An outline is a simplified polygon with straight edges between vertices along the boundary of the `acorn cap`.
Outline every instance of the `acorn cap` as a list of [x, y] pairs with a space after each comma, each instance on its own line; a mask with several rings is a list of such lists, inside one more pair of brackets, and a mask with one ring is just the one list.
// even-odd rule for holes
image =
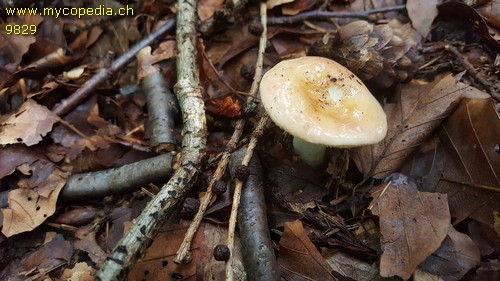
[[262, 104], [273, 121], [280, 127], [292, 135], [311, 143], [322, 144], [327, 146], [344, 147], [362, 146], [379, 142], [385, 137], [387, 130], [387, 123], [386, 116], [381, 106], [358, 77], [341, 65], [327, 58], [310, 56], [282, 61], [269, 70], [263, 77], [260, 84], [260, 93]]

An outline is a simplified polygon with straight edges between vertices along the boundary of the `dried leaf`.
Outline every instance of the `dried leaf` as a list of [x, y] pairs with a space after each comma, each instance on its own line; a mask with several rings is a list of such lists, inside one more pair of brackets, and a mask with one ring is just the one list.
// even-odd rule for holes
[[476, 9], [479, 14], [486, 18], [486, 20], [494, 25], [498, 28], [500, 28], [500, 0], [492, 0], [487, 3], [477, 8]]
[[425, 38], [431, 29], [431, 26], [434, 20], [438, 13], [437, 7], [438, 1], [436, 0], [429, 0], [425, 1], [417, 0], [408, 0], [406, 6], [408, 13], [410, 19], [414, 28], [419, 32], [421, 36]]
[[149, 271], [148, 275], [154, 276], [156, 280], [171, 280], [174, 273], [176, 273], [191, 281], [188, 277], [196, 275], [197, 265], [201, 255], [200, 246], [203, 236], [203, 227], [197, 233], [192, 247], [193, 251], [191, 252], [193, 260], [190, 264], [180, 265], [173, 262], [178, 248], [184, 237], [188, 224], [187, 220], [179, 224], [171, 224], [163, 231], [158, 234], [152, 244], [147, 251], [145, 257], [137, 262], [132, 268], [131, 272], [128, 276], [129, 280], [140, 280], [145, 278], [145, 271]]
[[221, 10], [223, 6], [224, 2], [223, 0], [201, 0], [198, 2], [197, 9], [198, 17], [202, 22], [212, 17], [216, 11]]
[[293, 221], [295, 222], [285, 223], [285, 228], [280, 243], [280, 254], [278, 259], [279, 265], [280, 263], [281, 275], [287, 280], [320, 280], [324, 281], [329, 280], [338, 280], [331, 273], [331, 269], [304, 231], [301, 221]]
[[74, 253], [73, 248], [70, 242], [64, 239], [64, 235], [54, 232], [47, 232], [45, 235], [45, 242], [36, 249], [25, 254], [20, 260], [15, 262], [16, 264], [14, 271], [10, 273], [10, 276], [19, 278], [8, 278], [8, 280], [29, 280], [28, 275], [38, 272], [46, 272], [52, 270], [59, 265], [70, 262]]
[[454, 281], [459, 280], [471, 269], [479, 264], [480, 260], [480, 255], [479, 250], [470, 237], [457, 231], [452, 227], [450, 227], [448, 234], [439, 249], [419, 265], [419, 268], [425, 271], [441, 278], [444, 280], [450, 280]]
[[[61, 124], [56, 125], [50, 134], [50, 136], [54, 142], [60, 144], [69, 149], [66, 156], [71, 160], [74, 160], [86, 148], [91, 151], [95, 151], [99, 148], [109, 148], [109, 143], [104, 138], [96, 134], [96, 130], [87, 120], [96, 104], [96, 97], [94, 96], [77, 106], [75, 110], [72, 111], [63, 119], [87, 136], [81, 135]], [[114, 109], [111, 103], [107, 108], [111, 110]]]
[[277, 6], [282, 5], [286, 3], [290, 3], [294, 1], [295, 0], [270, 0], [266, 2], [267, 6], [267, 9], [271, 9]]
[[13, 190], [9, 192], [9, 207], [1, 210], [4, 218], [2, 232], [7, 237], [20, 233], [30, 231], [41, 224], [55, 212], [57, 199], [60, 191], [66, 182], [60, 182], [58, 186], [50, 193], [49, 197], [44, 197], [40, 195], [35, 191], [21, 188]]
[[17, 65], [21, 63], [23, 55], [29, 51], [30, 45], [36, 42], [35, 36], [31, 35], [22, 35], [8, 34], [5, 32], [6, 28], [6, 24], [0, 24], [0, 53], [6, 60], [5, 64], [9, 63], [13, 63]]
[[311, 8], [316, 4], [317, 0], [296, 0], [294, 1], [286, 4], [282, 6], [282, 11], [283, 15], [287, 16], [291, 16], [296, 15], [303, 11], [307, 10]]
[[79, 78], [81, 78], [84, 73], [86, 66], [84, 65], [72, 69], [67, 72], [63, 72], [63, 76], [65, 80], [76, 80]]
[[93, 207], [88, 206], [81, 208], [76, 208], [65, 212], [59, 215], [51, 221], [58, 224], [62, 224], [69, 225], [77, 227], [78, 226], [82, 226], [90, 223], [94, 219], [95, 219], [98, 214], [98, 209]]
[[137, 55], [138, 65], [138, 75], [137, 80], [140, 82], [143, 78], [147, 76], [153, 72], [158, 72], [160, 68], [157, 64], [163, 61], [176, 56], [177, 49], [175, 41], [171, 40], [162, 42], [158, 48], [154, 50], [153, 54], [151, 54], [151, 46], [144, 47]]
[[455, 77], [448, 75], [437, 82], [425, 85], [417, 85], [413, 84], [405, 85], [397, 97], [397, 103], [384, 105], [384, 109], [387, 115], [388, 123], [388, 132], [386, 138], [378, 144], [353, 149], [353, 158], [359, 170], [367, 177], [372, 176], [376, 178], [382, 178], [393, 172], [398, 170], [403, 162], [411, 153], [415, 149], [428, 138], [435, 128], [439, 126], [444, 118], [454, 109], [458, 101], [464, 96], [475, 96], [484, 98], [489, 96], [475, 88], [459, 81], [460, 75]]
[[66, 65], [71, 63], [80, 58], [83, 54], [82, 52], [78, 53], [74, 53], [70, 55], [62, 48], [55, 49], [56, 50], [25, 67], [14, 75], [18, 77], [27, 77], [34, 74], [42, 73], [45, 71]]
[[241, 25], [235, 25], [235, 26], [226, 30], [223, 34], [217, 35], [212, 37], [212, 40], [219, 42], [210, 47], [206, 52], [208, 57], [213, 64], [214, 65], [220, 67], [224, 66], [224, 64], [236, 56], [246, 50], [249, 49], [258, 44], [259, 38], [250, 34], [248, 30], [247, 26]]
[[118, 207], [113, 210], [109, 216], [109, 221], [110, 219], [111, 226], [108, 233], [106, 241], [102, 245], [103, 249], [108, 252], [112, 250], [118, 242], [123, 236], [126, 231], [125, 228], [127, 223], [129, 223], [133, 219], [132, 214], [133, 209], [124, 207]]
[[[50, 54], [54, 52], [58, 49], [68, 49], [66, 38], [63, 31], [64, 21], [61, 17], [55, 18], [57, 17], [41, 17], [41, 19], [34, 19], [37, 22], [41, 20], [44, 21], [38, 25], [36, 32], [37, 41], [31, 46], [30, 51], [30, 58], [33, 60], [37, 60]], [[30, 19], [27, 23], [31, 21], [34, 20]]]
[[[152, 55], [155, 57], [160, 57], [163, 59], [174, 57], [177, 55], [177, 50], [176, 41], [174, 40], [167, 40], [162, 42], [161, 42], [157, 48], [153, 51]], [[161, 60], [157, 59], [153, 61], [154, 63], [161, 62], [159, 61]]]
[[308, 46], [303, 42], [301, 42], [297, 37], [287, 36], [289, 37], [280, 36], [276, 36], [269, 39], [274, 49], [278, 55], [282, 58], [301, 57], [306, 55]]
[[437, 250], [446, 236], [451, 225], [446, 194], [419, 192], [418, 190], [404, 187], [398, 187], [388, 184], [387, 186], [381, 185], [372, 192], [374, 198], [370, 208], [374, 214], [380, 217], [381, 242], [384, 252], [381, 257], [380, 270], [380, 275], [384, 277], [399, 276], [407, 281], [420, 263]]
[[[60, 48], [67, 48], [67, 41], [65, 35], [63, 31], [64, 21], [62, 17], [41, 17], [38, 19], [24, 19], [27, 23], [35, 20], [35, 22], [41, 23], [37, 30], [36, 35], [39, 40], [39, 42], [41, 38], [46, 44], [50, 44], [56, 46]], [[45, 47], [50, 49], [48, 46]]]
[[80, 228], [76, 231], [75, 236], [79, 240], [76, 240], [74, 244], [75, 248], [82, 251], [87, 253], [89, 258], [96, 264], [102, 264], [107, 256], [107, 255], [98, 244], [96, 240], [97, 231], [94, 224], [90, 224]]
[[302, 213], [309, 208], [313, 208], [316, 206], [315, 202], [330, 193], [324, 187], [314, 182], [311, 176], [306, 177], [307, 173], [311, 174], [311, 170], [307, 169], [308, 168], [302, 169], [296, 167], [292, 167], [280, 164], [275, 164], [268, 167], [266, 175], [269, 181], [273, 184], [272, 188], [272, 192], [280, 203], [283, 206], [295, 212]]
[[481, 266], [477, 269], [476, 274], [477, 272], [477, 280], [499, 280], [500, 278], [500, 262], [497, 258], [496, 260], [492, 260], [486, 261], [481, 263]]
[[402, 58], [412, 48], [419, 44], [422, 40], [421, 35], [409, 24], [404, 24], [397, 20], [391, 20], [388, 24], [393, 31], [393, 37], [391, 40], [390, 44], [393, 48], [385, 48], [380, 51], [382, 55], [387, 61], [394, 62]]
[[239, 100], [234, 99], [230, 96], [227, 96], [222, 99], [218, 99], [214, 100], [211, 101], [212, 104], [207, 105], [207, 111], [213, 114], [224, 117], [231, 118], [235, 118], [240, 116], [241, 114], [241, 107], [238, 101]]
[[418, 268], [417, 268], [413, 275], [413, 281], [444, 281], [444, 280], [432, 274]]
[[478, 247], [480, 251], [481, 256], [487, 256], [494, 253], [496, 251], [500, 251], [500, 235], [494, 230], [490, 227], [482, 223], [473, 220], [468, 223], [468, 234], [474, 242]]
[[447, 159], [441, 180], [434, 191], [448, 194], [451, 213], [455, 224], [460, 222], [469, 217], [473, 218], [493, 228], [495, 224], [495, 212], [499, 213], [500, 191], [500, 155], [497, 150], [500, 138], [500, 118], [492, 99], [485, 100], [464, 100], [455, 111], [442, 126], [438, 134], [447, 155]]
[[[203, 276], [203, 279], [208, 280], [225, 280], [224, 266], [221, 266], [221, 262], [216, 261], [213, 256], [213, 251], [215, 246], [224, 242], [221, 241], [226, 241], [227, 235], [227, 229], [211, 223], [206, 223], [201, 225], [202, 228], [198, 231], [192, 246], [199, 245], [200, 255], [196, 272], [197, 276]], [[238, 235], [235, 234], [234, 247], [231, 253], [233, 260], [232, 264], [233, 280], [238, 281], [246, 280], [242, 258], [242, 252], [240, 240]], [[173, 249], [174, 253], [178, 249]]]
[[153, 56], [151, 54], [151, 48], [152, 47], [148, 46], [138, 51], [140, 52], [136, 55], [138, 62], [138, 72], [137, 77], [138, 81], [142, 81], [144, 77], [146, 77], [152, 73], [159, 72], [159, 66], [152, 63]]
[[39, 225], [54, 213], [59, 192], [64, 185], [69, 174], [61, 170], [42, 156], [35, 153], [30, 153], [26, 148], [20, 147], [10, 147], [0, 153], [7, 158], [1, 158], [7, 166], [6, 173], [12, 173], [14, 168], [23, 172], [25, 176], [21, 177], [17, 184], [19, 188], [8, 192], [8, 200], [9, 208], [1, 209], [4, 218], [2, 232], [8, 237], [15, 234], [31, 230]]
[[13, 173], [19, 166], [24, 165], [29, 165], [34, 162], [40, 159], [45, 159], [45, 157], [37, 152], [29, 149], [22, 145], [12, 145], [7, 147], [0, 150], [0, 179]]
[[4, 121], [0, 125], [0, 145], [19, 143], [23, 143], [29, 146], [36, 144], [42, 140], [42, 137], [52, 130], [53, 124], [59, 120], [58, 116], [53, 113], [44, 106], [38, 104], [32, 100], [27, 100], [16, 113], [11, 115]]
[[340, 251], [331, 249], [327, 249], [326, 251], [322, 253], [325, 257], [327, 262], [332, 268], [336, 272], [340, 273], [343, 276], [349, 278], [353, 280], [374, 281], [379, 275], [378, 269], [373, 266], [372, 265], [358, 259], [352, 257]]
[[414, 179], [420, 186], [420, 191], [434, 191], [442, 175], [442, 172], [446, 164], [446, 155], [443, 146], [437, 137], [434, 136], [416, 150], [413, 154], [411, 159], [411, 163], [408, 163], [409, 176]]
[[90, 266], [85, 262], [79, 262], [74, 265], [74, 267], [70, 269], [68, 268], [65, 269], [60, 277], [60, 280], [69, 280], [74, 281], [72, 280], [83, 281], [91, 281], [95, 280], [93, 274], [94, 276], [95, 269]]
[[48, 198], [53, 191], [61, 184], [59, 183], [64, 183], [69, 174], [61, 170], [55, 165], [51, 162], [44, 160], [38, 160], [27, 166], [28, 170], [32, 176], [28, 178], [23, 178], [18, 181], [18, 188], [25, 188], [35, 190], [39, 195], [43, 197]]
[[454, 1], [442, 3], [439, 7], [439, 13], [440, 17], [446, 17], [456, 19], [460, 19], [472, 25], [477, 34], [479, 34], [486, 45], [490, 48], [497, 52], [500, 52], [500, 42], [494, 39], [491, 35], [487, 24], [482, 16], [473, 8], [463, 3]]

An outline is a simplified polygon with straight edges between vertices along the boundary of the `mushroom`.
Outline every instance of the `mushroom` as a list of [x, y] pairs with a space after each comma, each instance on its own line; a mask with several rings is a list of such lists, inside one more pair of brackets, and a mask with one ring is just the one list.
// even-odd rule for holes
[[313, 167], [319, 166], [323, 161], [326, 147], [338, 147], [345, 148], [373, 144], [379, 142], [385, 137], [387, 130], [387, 122], [385, 114], [381, 106], [358, 77], [341, 65], [327, 58], [308, 56], [284, 61], [277, 64], [264, 75], [260, 84], [260, 95], [263, 106], [275, 124], [294, 136], [293, 144], [294, 150], [304, 162]]

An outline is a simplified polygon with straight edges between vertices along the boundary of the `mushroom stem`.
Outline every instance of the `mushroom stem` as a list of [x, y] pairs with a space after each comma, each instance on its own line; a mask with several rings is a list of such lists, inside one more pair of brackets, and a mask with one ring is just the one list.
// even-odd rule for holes
[[308, 142], [298, 137], [293, 137], [293, 144], [294, 152], [298, 154], [305, 163], [314, 168], [317, 167], [323, 163], [326, 147], [325, 145], [313, 143]]

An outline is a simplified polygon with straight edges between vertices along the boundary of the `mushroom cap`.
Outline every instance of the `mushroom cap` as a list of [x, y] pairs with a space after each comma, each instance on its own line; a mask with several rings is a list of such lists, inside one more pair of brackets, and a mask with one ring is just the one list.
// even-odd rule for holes
[[310, 56], [282, 61], [277, 64], [264, 75], [260, 84], [260, 94], [262, 103], [274, 123], [294, 136], [301, 138], [307, 142], [339, 147], [351, 147], [377, 143], [385, 137], [387, 130], [387, 123], [386, 116], [380, 104], [357, 76], [341, 65], [327, 58]]

